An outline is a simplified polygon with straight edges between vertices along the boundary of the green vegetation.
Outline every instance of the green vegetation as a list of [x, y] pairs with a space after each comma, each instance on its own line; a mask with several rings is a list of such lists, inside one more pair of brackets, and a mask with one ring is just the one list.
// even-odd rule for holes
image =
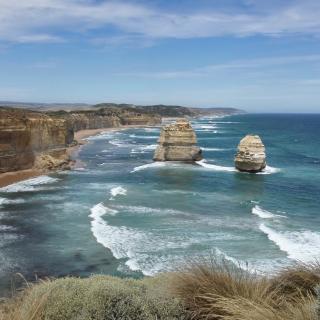
[[130, 320], [189, 320], [315, 320], [319, 319], [319, 300], [320, 268], [319, 264], [301, 265], [283, 270], [272, 277], [266, 277], [241, 270], [225, 262], [219, 263], [212, 261], [210, 263], [192, 264], [181, 271], [140, 280], [115, 278], [110, 276], [93, 276], [87, 279], [69, 278], [43, 281], [29, 287], [15, 297], [0, 305], [0, 320], [113, 320], [117, 319]]

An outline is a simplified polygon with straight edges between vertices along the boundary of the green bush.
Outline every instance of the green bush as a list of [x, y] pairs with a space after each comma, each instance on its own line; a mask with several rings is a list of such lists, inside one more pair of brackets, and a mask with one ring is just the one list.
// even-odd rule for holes
[[169, 294], [165, 286], [166, 281], [164, 276], [157, 277], [152, 279], [147, 278], [142, 280], [126, 279], [122, 279], [109, 276], [93, 276], [87, 279], [69, 278], [63, 278], [52, 281], [48, 281], [38, 284], [27, 290], [24, 294], [22, 299], [19, 303], [19, 308], [16, 304], [15, 310], [20, 310], [10, 319], [29, 320], [31, 319], [38, 320], [141, 320], [155, 319], [160, 320], [187, 319], [187, 315], [183, 307], [180, 302]]

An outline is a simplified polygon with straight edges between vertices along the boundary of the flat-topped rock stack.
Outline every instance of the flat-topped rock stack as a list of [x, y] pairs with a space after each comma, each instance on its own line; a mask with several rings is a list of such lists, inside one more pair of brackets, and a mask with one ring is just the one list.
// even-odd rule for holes
[[235, 159], [235, 167], [240, 171], [255, 173], [262, 171], [266, 166], [266, 158], [265, 147], [261, 139], [258, 135], [246, 135], [240, 142], [238, 146], [238, 150]]
[[176, 161], [191, 162], [198, 161], [202, 159], [202, 153], [201, 149], [197, 145], [197, 140], [196, 135], [189, 121], [185, 119], [178, 119], [175, 123], [167, 125], [161, 128], [160, 137], [158, 141], [159, 145], [155, 151], [154, 156], [154, 161]]

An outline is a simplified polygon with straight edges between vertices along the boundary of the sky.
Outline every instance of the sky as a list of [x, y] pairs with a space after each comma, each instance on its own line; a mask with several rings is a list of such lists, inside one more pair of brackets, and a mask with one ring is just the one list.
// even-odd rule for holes
[[99, 0], [0, 0], [0, 101], [93, 103], [108, 102], [143, 104], [170, 104], [200, 107], [236, 107], [252, 112], [320, 112], [320, 0], [314, 0]]

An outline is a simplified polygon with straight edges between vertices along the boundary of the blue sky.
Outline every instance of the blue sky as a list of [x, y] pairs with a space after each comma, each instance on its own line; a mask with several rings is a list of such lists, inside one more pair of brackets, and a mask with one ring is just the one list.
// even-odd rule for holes
[[124, 102], [140, 104], [153, 104], [160, 103], [207, 107], [236, 107], [255, 112], [320, 112], [320, 0], [312, 0], [144, 0], [111, 1], [107, 0], [0, 0], [0, 100], [40, 102]]

